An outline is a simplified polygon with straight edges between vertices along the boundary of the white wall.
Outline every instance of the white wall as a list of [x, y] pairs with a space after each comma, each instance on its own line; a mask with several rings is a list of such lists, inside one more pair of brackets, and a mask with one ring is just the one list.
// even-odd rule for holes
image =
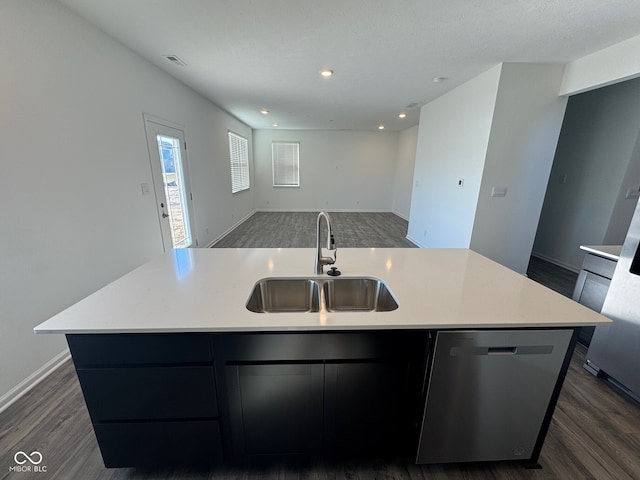
[[0, 142], [2, 146], [0, 188], [2, 202], [0, 246], [0, 399], [36, 370], [66, 348], [63, 337], [32, 334], [32, 327], [163, 251], [153, 195], [141, 195], [141, 182], [152, 182], [143, 118], [143, 111], [185, 126], [195, 206], [195, 236], [201, 246], [215, 239], [236, 222], [253, 211], [253, 191], [233, 197], [230, 192], [227, 128], [242, 132], [250, 138], [251, 130], [170, 76], [145, 61], [57, 3], [44, 0], [3, 0], [0, 4], [0, 60], [4, 67], [0, 76]]
[[[414, 243], [426, 247], [469, 247], [484, 164], [502, 66], [498, 65], [422, 107], [420, 117], [409, 224], [408, 236]], [[464, 179], [464, 186], [458, 186], [458, 179]]]
[[[471, 248], [520, 273], [526, 271], [540, 211], [567, 100], [556, 95], [562, 79], [562, 66], [537, 64], [500, 64], [421, 108], [421, 112], [408, 237], [417, 244], [428, 247], [456, 247]], [[507, 187], [506, 197], [491, 197], [492, 187]]]
[[[255, 205], [257, 210], [290, 211], [304, 211], [325, 209], [331, 211], [391, 211], [398, 144], [398, 132], [275, 130], [254, 130], [254, 174], [251, 181], [255, 188]], [[300, 142], [300, 188], [272, 187], [272, 160], [271, 147], [272, 141], [289, 141]]]
[[619, 43], [576, 60], [566, 65], [564, 76], [559, 95], [570, 95], [583, 92], [640, 76], [640, 37], [640, 35]]
[[409, 219], [414, 170], [419, 126], [417, 125], [399, 132], [398, 141], [398, 148], [392, 204], [392, 212], [406, 220]]
[[[570, 97], [557, 149], [534, 246], [535, 254], [578, 271], [585, 255], [578, 247], [585, 244], [621, 244], [624, 240], [636, 200], [621, 199], [620, 190], [624, 188], [623, 181], [628, 170], [631, 177], [637, 174], [637, 167], [629, 169], [630, 160], [634, 151], [640, 127], [640, 78]], [[640, 180], [637, 176], [624, 182], [638, 188]], [[566, 174], [566, 183], [560, 183]]]
[[[505, 63], [502, 67], [497, 96], [470, 245], [470, 248], [520, 273], [526, 273], [553, 160], [567, 101], [566, 97], [558, 97], [557, 93], [562, 79], [563, 65]], [[492, 187], [507, 187], [506, 197], [491, 197]]]

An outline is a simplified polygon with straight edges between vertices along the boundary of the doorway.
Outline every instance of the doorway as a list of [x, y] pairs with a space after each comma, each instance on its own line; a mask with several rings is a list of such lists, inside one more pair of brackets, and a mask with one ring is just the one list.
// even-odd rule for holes
[[186, 248], [192, 246], [191, 220], [190, 216], [192, 198], [189, 181], [184, 130], [176, 125], [172, 125], [165, 121], [154, 118], [145, 114], [144, 117], [158, 217], [164, 251], [174, 248]]

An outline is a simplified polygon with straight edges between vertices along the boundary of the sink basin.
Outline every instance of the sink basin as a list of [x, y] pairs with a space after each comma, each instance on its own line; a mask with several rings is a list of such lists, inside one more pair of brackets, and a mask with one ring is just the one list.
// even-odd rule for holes
[[303, 312], [318, 312], [320, 309], [320, 288], [318, 283], [313, 280], [306, 278], [267, 278], [261, 280], [256, 283], [248, 300], [246, 306], [248, 310], [258, 313]]
[[383, 312], [398, 309], [398, 304], [390, 290], [382, 280], [368, 277], [343, 277], [341, 278], [266, 278], [258, 281], [255, 285], [246, 304], [247, 309], [256, 313], [318, 312], [324, 309], [330, 312]]
[[398, 308], [398, 304], [393, 295], [385, 283], [379, 279], [358, 277], [356, 278], [338, 278], [326, 280], [323, 285], [325, 301], [327, 311], [333, 312], [348, 311], [376, 311], [381, 312], [394, 310]]

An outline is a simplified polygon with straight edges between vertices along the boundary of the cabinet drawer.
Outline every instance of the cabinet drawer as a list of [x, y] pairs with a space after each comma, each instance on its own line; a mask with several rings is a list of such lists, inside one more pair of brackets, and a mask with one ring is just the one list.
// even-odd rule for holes
[[617, 264], [617, 262], [613, 260], [603, 258], [596, 255], [586, 254], [583, 262], [582, 269], [591, 272], [609, 279], [611, 279]]
[[156, 334], [106, 334], [84, 335], [67, 335], [67, 341], [76, 367], [106, 365], [191, 363], [206, 362], [211, 362], [211, 349], [208, 336], [199, 334], [163, 333]]
[[155, 419], [209, 418], [217, 416], [217, 401], [212, 367], [148, 367], [85, 369], [78, 369], [78, 375], [92, 422]]
[[211, 362], [212, 357], [209, 339], [208, 335], [200, 334], [75, 334], [66, 336], [76, 367], [136, 364], [159, 364]]
[[423, 331], [406, 331], [388, 331], [361, 333], [356, 332], [304, 333], [219, 334], [214, 336], [214, 349], [218, 358], [226, 362], [238, 362], [242, 361], [259, 362], [288, 361], [309, 361], [366, 359], [419, 356], [424, 352], [428, 333]]
[[183, 421], [175, 422], [115, 423], [93, 425], [106, 468], [150, 466], [149, 467], [182, 465], [187, 466], [216, 464], [222, 461], [222, 446], [218, 421]]

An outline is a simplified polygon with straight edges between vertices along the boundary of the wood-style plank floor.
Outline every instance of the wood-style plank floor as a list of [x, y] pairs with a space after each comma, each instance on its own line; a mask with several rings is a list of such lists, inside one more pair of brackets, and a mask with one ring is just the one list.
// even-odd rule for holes
[[[510, 462], [417, 466], [411, 458], [348, 460], [337, 462], [296, 462], [247, 467], [221, 467], [209, 470], [168, 470], [108, 469], [104, 468], [79, 385], [70, 360], [0, 415], [0, 480], [33, 479], [170, 480], [204, 479], [215, 480], [335, 480], [466, 479], [542, 480], [551, 479], [640, 479], [640, 407], [613, 389], [603, 380], [593, 377], [582, 368], [586, 351], [579, 346], [573, 357], [540, 459], [541, 470], [527, 470], [517, 463]], [[42, 455], [46, 472], [36, 473], [9, 471], [15, 465], [14, 456], [19, 450], [29, 453], [38, 450]], [[406, 227], [397, 235], [404, 236]], [[343, 226], [343, 234], [350, 227]]]
[[[316, 247], [316, 231], [318, 212], [257, 212], [215, 244], [214, 248], [295, 248]], [[334, 235], [337, 248], [372, 248], [397, 247], [412, 248], [416, 246], [406, 239], [408, 222], [400, 217], [391, 213], [330, 212]], [[324, 240], [326, 227], [323, 219], [321, 226], [321, 235]], [[327, 244], [323, 239], [322, 246]]]

